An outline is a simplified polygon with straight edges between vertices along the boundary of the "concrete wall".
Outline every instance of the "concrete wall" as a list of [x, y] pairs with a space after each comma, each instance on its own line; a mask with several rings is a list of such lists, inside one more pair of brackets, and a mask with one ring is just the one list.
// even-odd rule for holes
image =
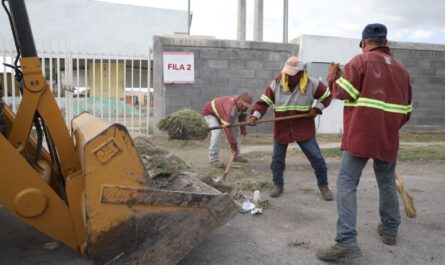
[[[215, 97], [238, 94], [243, 91], [250, 91], [254, 96], [254, 100], [258, 100], [262, 94], [266, 85], [279, 73], [286, 59], [290, 56], [298, 54], [298, 45], [292, 44], [239, 41], [173, 38], [155, 36], [153, 41], [154, 57], [154, 95], [155, 105], [154, 116], [156, 121], [170, 114], [183, 108], [191, 108], [200, 112], [204, 104]], [[163, 63], [161, 54], [166, 51], [194, 52], [195, 74], [195, 85], [185, 84], [164, 85], [162, 69]], [[271, 124], [249, 128], [249, 133], [271, 133]], [[270, 108], [268, 114], [273, 113]]]
[[410, 73], [413, 92], [413, 111], [411, 121], [407, 124], [406, 128], [410, 130], [419, 131], [445, 131], [445, 45], [422, 44], [408, 43], [391, 43], [393, 55], [407, 68]]
[[[208, 101], [219, 96], [237, 94], [245, 90], [252, 91], [256, 100], [263, 92], [264, 88], [279, 71], [288, 56], [298, 54], [308, 65], [309, 74], [325, 82], [329, 63], [333, 61], [345, 64], [355, 55], [362, 52], [358, 45], [360, 39], [352, 39], [303, 35], [288, 44], [255, 42], [193, 39], [170, 38], [154, 36], [154, 81], [155, 119], [157, 120], [178, 110], [187, 107], [200, 111], [203, 105]], [[413, 99], [414, 110], [410, 122], [403, 128], [415, 131], [445, 131], [445, 45], [420, 44], [391, 42], [390, 46], [394, 55], [407, 69], [412, 77]], [[194, 52], [195, 66], [195, 85], [163, 85], [162, 74], [162, 51], [185, 51]], [[334, 99], [331, 104], [316, 121], [318, 133], [341, 133], [343, 125], [343, 102]], [[250, 133], [271, 133], [271, 124], [253, 127]]]

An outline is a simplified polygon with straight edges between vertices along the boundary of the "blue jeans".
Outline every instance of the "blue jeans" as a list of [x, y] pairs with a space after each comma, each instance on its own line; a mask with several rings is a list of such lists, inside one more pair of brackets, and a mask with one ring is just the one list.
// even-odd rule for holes
[[[354, 156], [344, 150], [342, 158], [340, 169], [337, 181], [337, 206], [338, 216], [336, 241], [347, 246], [357, 246], [357, 242], [356, 238], [357, 234], [356, 227], [357, 204], [356, 193], [360, 177], [369, 158], [362, 158]], [[399, 205], [395, 183], [395, 172], [396, 162], [388, 162], [374, 159], [373, 166], [379, 189], [379, 210], [381, 222], [386, 232], [396, 234], [400, 223], [400, 214]]]
[[[317, 186], [328, 186], [327, 173], [327, 169], [325, 161], [322, 155], [319, 147], [315, 137], [305, 141], [297, 141], [297, 143], [310, 162], [311, 165], [315, 172], [315, 175], [317, 179]], [[285, 168], [285, 161], [287, 150], [288, 144], [281, 144], [274, 141], [273, 153], [271, 167], [273, 178], [274, 185], [280, 187], [284, 187], [284, 181], [283, 176]]]

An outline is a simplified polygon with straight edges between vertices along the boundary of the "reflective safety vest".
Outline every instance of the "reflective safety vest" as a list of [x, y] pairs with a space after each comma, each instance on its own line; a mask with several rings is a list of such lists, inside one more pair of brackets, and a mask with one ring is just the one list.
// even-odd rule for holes
[[230, 123], [221, 118], [219, 113], [218, 113], [217, 109], [215, 105], [215, 98], [211, 103], [211, 104], [213, 111], [218, 118], [224, 126], [225, 125], [229, 125]]
[[[304, 94], [300, 92], [299, 85], [296, 86], [293, 92], [287, 91], [283, 91], [282, 87], [280, 82], [273, 80], [270, 86], [274, 94], [275, 99], [275, 103], [268, 97], [264, 94], [260, 97], [264, 102], [273, 108], [275, 112], [298, 111], [304, 112], [305, 111], [309, 111], [312, 107], [312, 105], [317, 88], [319, 84], [319, 80], [314, 78], [309, 77], [309, 81], [307, 85], [306, 90]], [[325, 93], [318, 100], [319, 102], [327, 98], [330, 94], [330, 90], [326, 89]]]
[[360, 93], [349, 81], [342, 77], [341, 77], [336, 80], [336, 84], [340, 87], [352, 97], [355, 101], [345, 100], [345, 106], [350, 107], [365, 107], [379, 109], [388, 112], [404, 114], [407, 114], [412, 111], [412, 104], [408, 105], [404, 105], [391, 103], [380, 100], [373, 99], [364, 97], [360, 97]]

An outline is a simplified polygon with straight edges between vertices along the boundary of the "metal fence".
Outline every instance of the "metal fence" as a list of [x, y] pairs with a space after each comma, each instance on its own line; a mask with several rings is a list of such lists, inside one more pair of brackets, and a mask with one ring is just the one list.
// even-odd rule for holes
[[[72, 48], [72, 44], [58, 42], [47, 45], [37, 45], [38, 54], [41, 59], [41, 65], [43, 73], [65, 118], [67, 125], [70, 129], [72, 118], [85, 111], [112, 123], [119, 123], [125, 125], [130, 133], [145, 134], [150, 134], [150, 120], [152, 104], [151, 73], [151, 49], [147, 48], [147, 56], [126, 55], [107, 53], [89, 54]], [[21, 101], [21, 96], [17, 84], [14, 79], [14, 72], [5, 64], [13, 64], [16, 56], [16, 51], [5, 47], [13, 47], [10, 40], [2, 40], [0, 48], [0, 82], [3, 95], [3, 101], [16, 112]]]

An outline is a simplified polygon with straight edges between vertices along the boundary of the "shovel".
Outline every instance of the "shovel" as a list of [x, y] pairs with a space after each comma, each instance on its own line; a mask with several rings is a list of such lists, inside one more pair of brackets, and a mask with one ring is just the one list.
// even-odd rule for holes
[[225, 169], [222, 177], [220, 176], [215, 178], [211, 178], [215, 181], [213, 182], [219, 183], [225, 181], [226, 177], [229, 172], [232, 162], [233, 162], [237, 155], [236, 153], [233, 153]]

